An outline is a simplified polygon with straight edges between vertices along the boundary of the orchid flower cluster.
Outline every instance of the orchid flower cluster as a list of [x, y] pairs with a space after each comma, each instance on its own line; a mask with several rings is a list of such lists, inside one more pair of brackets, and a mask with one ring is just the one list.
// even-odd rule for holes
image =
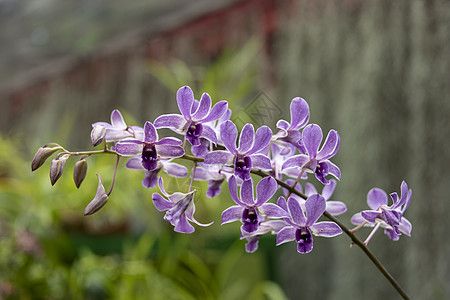
[[[391, 193], [392, 204], [388, 206], [388, 195], [378, 187], [368, 191], [367, 202], [370, 208], [354, 215], [350, 220], [356, 227], [349, 230], [335, 216], [345, 213], [347, 208], [343, 202], [330, 200], [341, 174], [339, 167], [330, 160], [337, 154], [341, 139], [337, 131], [331, 129], [323, 142], [323, 131], [318, 124], [309, 123], [310, 112], [307, 102], [298, 96], [290, 104], [290, 121], [278, 120], [276, 134], [267, 125], [255, 129], [252, 124], [245, 124], [240, 132], [232, 120], [227, 101], [221, 101], [212, 106], [211, 96], [204, 92], [198, 102], [189, 86], [183, 86], [177, 92], [176, 98], [180, 114], [168, 114], [159, 116], [152, 122], [146, 121], [143, 127], [127, 125], [119, 111], [115, 109], [111, 115], [111, 123], [99, 122], [92, 124], [91, 141], [93, 146], [104, 145], [102, 150], [79, 152], [71, 152], [54, 143], [48, 144], [38, 150], [32, 162], [32, 171], [41, 166], [47, 158], [58, 152], [50, 167], [50, 178], [52, 185], [61, 177], [67, 159], [72, 156], [83, 156], [75, 165], [73, 174], [75, 183], [78, 188], [85, 177], [87, 169], [86, 159], [92, 155], [109, 153], [118, 156], [111, 187], [107, 193], [101, 177], [98, 173], [98, 188], [94, 199], [85, 207], [84, 215], [92, 215], [106, 204], [112, 191], [119, 158], [128, 157], [126, 168], [143, 171], [142, 185], [148, 189], [158, 186], [159, 192], [153, 193], [152, 200], [157, 210], [165, 211], [164, 220], [173, 225], [176, 232], [192, 233], [195, 229], [192, 223], [201, 226], [208, 226], [213, 223], [203, 224], [194, 219], [196, 190], [192, 189], [193, 181], [208, 181], [207, 197], [213, 198], [227, 189], [233, 205], [221, 212], [222, 223], [241, 222], [240, 238], [246, 240], [246, 252], [257, 251], [259, 238], [266, 234], [276, 234], [276, 245], [292, 241], [296, 242], [297, 252], [304, 254], [313, 250], [313, 236], [336, 237], [344, 231], [354, 242], [358, 240], [353, 233], [364, 226], [374, 228], [361, 247], [365, 247], [377, 229], [382, 227], [389, 238], [395, 241], [403, 234], [410, 236], [412, 225], [403, 215], [411, 200], [411, 191], [404, 181], [401, 185], [401, 196]], [[161, 170], [171, 177], [187, 177], [188, 169], [174, 160], [178, 159], [191, 160], [193, 164], [190, 174], [190, 185], [187, 191], [180, 191], [170, 194], [165, 190]], [[179, 136], [159, 138], [158, 130], [164, 128], [170, 129]], [[307, 179], [311, 178], [323, 187], [320, 193]], [[319, 220], [323, 215], [328, 221]], [[227, 182], [229, 187], [222, 187]]]

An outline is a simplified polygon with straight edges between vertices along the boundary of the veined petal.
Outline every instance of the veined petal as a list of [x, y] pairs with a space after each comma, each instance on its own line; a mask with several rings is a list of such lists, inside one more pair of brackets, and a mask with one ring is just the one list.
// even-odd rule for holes
[[323, 137], [322, 131], [320, 127], [318, 125], [314, 124], [310, 124], [304, 128], [302, 135], [303, 142], [308, 152], [310, 158], [316, 158], [317, 152]]
[[380, 212], [372, 210], [365, 210], [361, 212], [361, 215], [366, 221], [374, 223], [376, 220], [376, 219], [380, 214]]
[[186, 119], [181, 115], [177, 114], [165, 114], [167, 115], [162, 115], [155, 119], [154, 124], [155, 128], [169, 128], [181, 131], [186, 123]]
[[231, 176], [228, 182], [229, 187], [229, 191], [232, 199], [235, 203], [241, 206], [245, 207], [245, 204], [242, 202], [241, 201], [238, 196], [236, 179], [234, 175], [232, 176]]
[[347, 211], [347, 207], [346, 206], [343, 202], [339, 201], [327, 201], [326, 204], [326, 211], [333, 215], [339, 215]]
[[304, 167], [309, 161], [309, 157], [305, 155], [301, 154], [297, 155], [296, 155], [289, 158], [284, 162], [282, 166], [282, 170], [289, 168], [297, 167], [300, 168]]
[[388, 203], [388, 197], [385, 191], [379, 188], [373, 188], [368, 192], [367, 197], [367, 202], [369, 207], [373, 210], [377, 210], [383, 205], [387, 205]]
[[338, 133], [334, 130], [330, 130], [324, 143], [324, 144], [321, 149], [317, 155], [317, 160], [325, 160], [330, 158], [338, 151], [335, 151], [339, 146], [340, 139]]
[[184, 233], [191, 233], [195, 231], [194, 227], [187, 221], [185, 214], [181, 214], [179, 219], [174, 229], [175, 232]]
[[277, 205], [283, 209], [283, 210], [288, 211], [287, 203], [284, 197], [282, 196], [280, 196], [277, 201]]
[[126, 164], [126, 168], [136, 170], [145, 170], [142, 164], [142, 159], [139, 157], [133, 157], [129, 159]]
[[[351, 219], [351, 223], [355, 225], [359, 225], [365, 222], [367, 222], [362, 216], [360, 212], [355, 214], [354, 214]], [[375, 223], [371, 223], [372, 225]]]
[[152, 143], [158, 141], [158, 135], [156, 131], [156, 129], [152, 123], [147, 121], [145, 124], [144, 129], [144, 141], [148, 143]]
[[231, 121], [229, 120], [223, 123], [220, 127], [220, 133], [221, 139], [224, 145], [232, 154], [237, 154], [236, 143], [238, 133], [236, 125]]
[[324, 165], [325, 164], [327, 165], [328, 173], [328, 174], [332, 174], [336, 179], [340, 179], [341, 174], [340, 170], [335, 164], [328, 160], [324, 160], [326, 161], [322, 161], [320, 164]]
[[173, 137], [166, 137], [154, 143], [156, 145], [178, 145], [178, 146], [182, 144], [182, 141], [180, 139]]
[[125, 140], [127, 141], [122, 141], [117, 143], [115, 147], [116, 152], [120, 155], [128, 156], [141, 154], [143, 150], [144, 143], [137, 140]]
[[299, 203], [295, 198], [291, 197], [290, 197], [287, 202], [288, 210], [292, 220], [296, 225], [301, 226], [305, 226], [307, 221]]
[[199, 105], [196, 111], [193, 113], [192, 118], [193, 121], [199, 121], [206, 117], [209, 112], [210, 112], [211, 106], [211, 99], [208, 93], [203, 93], [199, 103]]
[[214, 143], [215, 144], [217, 144], [217, 137], [215, 132], [214, 129], [209, 126], [210, 125], [203, 124], [201, 136], [202, 137]]
[[277, 189], [277, 184], [275, 180], [271, 177], [266, 177], [262, 179], [261, 179], [257, 185], [256, 188], [256, 196], [257, 200], [256, 202], [256, 206], [260, 206], [268, 201], [275, 193]]
[[126, 129], [127, 127], [126, 123], [125, 123], [123, 118], [120, 112], [116, 109], [112, 111], [111, 116], [111, 125], [116, 128], [119, 129]]
[[254, 154], [250, 155], [252, 167], [253, 169], [258, 168], [260, 169], [271, 170], [272, 168], [271, 162], [269, 158], [263, 154], [259, 153], [260, 154]]
[[271, 129], [267, 126], [262, 126], [256, 130], [253, 146], [246, 154], [251, 154], [259, 152], [261, 149], [265, 148], [269, 144], [272, 137], [272, 133]]
[[324, 237], [333, 237], [342, 234], [342, 230], [336, 223], [327, 221], [325, 222], [319, 222], [312, 225], [310, 227], [311, 230], [314, 235]]
[[253, 144], [254, 140], [254, 128], [252, 124], [247, 123], [243, 128], [240, 135], [239, 140], [239, 145], [238, 152], [241, 153], [245, 153], [249, 150], [250, 150]]
[[258, 209], [262, 215], [264, 215], [268, 217], [269, 218], [289, 218], [289, 214], [279, 206], [272, 203], [265, 203], [258, 207]]
[[164, 162], [163, 165], [163, 170], [169, 175], [173, 177], [185, 177], [187, 174], [187, 169], [185, 166], [175, 163], [168, 162]]
[[316, 195], [309, 196], [305, 204], [307, 220], [306, 225], [309, 226], [313, 225], [319, 218], [323, 213], [325, 210], [326, 206], [326, 202], [324, 198], [319, 194], [314, 194]]
[[155, 145], [156, 150], [159, 155], [165, 157], [180, 157], [184, 155], [185, 153], [184, 148], [180, 146], [169, 145], [165, 144], [167, 145]]
[[186, 120], [190, 120], [191, 118], [191, 110], [194, 100], [194, 96], [192, 91], [190, 87], [186, 86], [180, 88], [177, 92], [177, 102], [179, 109], [183, 116]]
[[142, 181], [142, 185], [147, 188], [152, 188], [156, 187], [158, 180], [158, 174], [160, 170], [159, 168], [154, 169], [156, 170], [150, 171], [146, 170], [144, 179]]
[[248, 180], [244, 181], [241, 187], [240, 193], [241, 197], [240, 198], [243, 203], [247, 206], [251, 206], [255, 205], [254, 196], [253, 185], [253, 181], [251, 178]]
[[[214, 121], [220, 118], [226, 114], [228, 108], [228, 104], [227, 101], [219, 101], [219, 102], [215, 104], [207, 116], [202, 120], [200, 121], [203, 123]], [[229, 114], [227, 118], [226, 116], [226, 120], [230, 119], [229, 118]], [[230, 113], [231, 115], [231, 110]]]
[[295, 228], [291, 226], [286, 226], [279, 231], [276, 238], [276, 246], [280, 245], [281, 244], [295, 240], [295, 236], [296, 228]]
[[292, 130], [298, 130], [304, 126], [306, 125], [309, 120], [309, 114], [310, 116], [309, 107], [307, 103], [303, 98], [297, 97], [292, 100], [290, 107], [291, 121], [289, 128]]
[[223, 211], [222, 216], [222, 225], [228, 223], [240, 220], [242, 216], [243, 210], [244, 212], [244, 207], [237, 205], [236, 206], [232, 206]]
[[153, 193], [152, 196], [152, 200], [157, 210], [162, 211], [164, 211], [172, 208], [174, 205], [173, 203], [163, 198], [160, 194], [156, 193]]
[[206, 164], [231, 164], [233, 163], [234, 155], [233, 156], [230, 152], [223, 150], [215, 150], [217, 151], [210, 152], [206, 154], [204, 162]]

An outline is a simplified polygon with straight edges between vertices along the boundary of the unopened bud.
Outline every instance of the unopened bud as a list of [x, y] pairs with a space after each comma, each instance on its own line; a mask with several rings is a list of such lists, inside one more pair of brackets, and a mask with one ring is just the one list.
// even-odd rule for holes
[[73, 174], [73, 178], [76, 186], [78, 189], [85, 178], [87, 171], [87, 162], [85, 159], [81, 159], [81, 160], [75, 163]]
[[99, 210], [107, 203], [108, 199], [109, 199], [104, 187], [102, 179], [98, 173], [97, 172], [98, 182], [98, 186], [96, 194], [94, 198], [86, 207], [84, 211], [84, 216], [91, 215], [98, 211]]
[[59, 158], [57, 158], [52, 160], [50, 168], [50, 177], [51, 183], [53, 186], [60, 177], [61, 177], [63, 170], [64, 167], [67, 160], [70, 156], [67, 154], [66, 154]]
[[48, 148], [46, 147], [42, 147], [40, 148], [39, 148], [34, 157], [32, 161], [31, 167], [32, 171], [36, 170], [37, 169], [41, 166], [42, 166], [46, 159], [52, 155], [57, 151], [63, 149], [59, 147]]
[[98, 145], [103, 142], [106, 133], [106, 129], [104, 126], [100, 125], [95, 125], [92, 130], [91, 133], [90, 138], [91, 136], [91, 143], [94, 147]]

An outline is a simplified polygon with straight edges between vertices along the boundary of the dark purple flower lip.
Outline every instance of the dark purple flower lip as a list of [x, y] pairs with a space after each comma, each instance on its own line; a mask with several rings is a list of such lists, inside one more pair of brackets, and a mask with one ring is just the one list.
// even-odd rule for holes
[[250, 177], [250, 171], [252, 166], [251, 159], [250, 157], [241, 155], [236, 155], [235, 160], [235, 174], [243, 180], [248, 180]]
[[157, 165], [158, 156], [157, 153], [155, 146], [152, 144], [145, 144], [143, 148], [142, 155], [142, 164], [145, 169], [149, 171], [152, 171], [156, 169]]
[[243, 224], [242, 229], [246, 232], [251, 233], [257, 230], [259, 221], [258, 214], [255, 208], [253, 207], [249, 207], [251, 208], [246, 208], [243, 210], [242, 219]]
[[203, 131], [203, 125], [199, 123], [197, 125], [195, 122], [191, 122], [187, 127], [186, 135], [186, 139], [193, 145], [199, 145], [200, 143], [200, 137]]

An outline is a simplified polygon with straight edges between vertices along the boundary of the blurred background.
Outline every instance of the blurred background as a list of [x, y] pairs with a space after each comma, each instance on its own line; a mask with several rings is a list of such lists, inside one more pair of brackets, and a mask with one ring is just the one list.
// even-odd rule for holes
[[[87, 177], [78, 191], [71, 178], [74, 159], [69, 161], [61, 178], [52, 188], [48, 176], [49, 162], [32, 174], [29, 164], [37, 148], [49, 142], [56, 142], [74, 151], [91, 149], [89, 135], [93, 121], [108, 121], [113, 108], [121, 109], [127, 124], [141, 125], [164, 113], [177, 113], [175, 93], [180, 86], [190, 85], [198, 98], [203, 91], [211, 94], [213, 101], [228, 100], [236, 123], [274, 126], [279, 118], [289, 119], [289, 102], [298, 95], [309, 101], [312, 122], [320, 124], [324, 131], [337, 129], [341, 137], [341, 147], [335, 159], [343, 174], [333, 199], [347, 202], [349, 210], [339, 218], [351, 228], [349, 219], [355, 213], [366, 208], [366, 194], [374, 186], [389, 192], [399, 191], [401, 181], [406, 180], [413, 192], [412, 203], [405, 215], [413, 224], [412, 237], [393, 242], [379, 231], [368, 246], [414, 299], [450, 299], [450, 241], [448, 237], [450, 200], [448, 196], [450, 154], [449, 149], [450, 127], [450, 3], [445, 0], [399, 1], [230, 0], [156, 1], [85, 0], [64, 2], [52, 0], [0, 0], [0, 299], [398, 299], [396, 292], [357, 247], [350, 248], [347, 236], [330, 239], [316, 238], [313, 252], [307, 255], [298, 254], [292, 242], [275, 248], [275, 237], [261, 238], [259, 250], [253, 254], [244, 253], [244, 241], [239, 241], [239, 223], [220, 226], [220, 211], [233, 204], [225, 192], [217, 198], [196, 197], [197, 219], [204, 223], [215, 221], [210, 228], [199, 228], [191, 235], [176, 234], [151, 203], [152, 191], [141, 186], [143, 173], [126, 169], [121, 161], [115, 188], [107, 205], [94, 216], [82, 217], [83, 209], [95, 194], [97, 182], [95, 172], [101, 173], [107, 188], [111, 182], [114, 159], [110, 157], [90, 158]], [[168, 181], [168, 191], [173, 192], [188, 179]], [[363, 229], [356, 234], [363, 240], [370, 232]], [[199, 182], [196, 187], [203, 195], [207, 185]]]

